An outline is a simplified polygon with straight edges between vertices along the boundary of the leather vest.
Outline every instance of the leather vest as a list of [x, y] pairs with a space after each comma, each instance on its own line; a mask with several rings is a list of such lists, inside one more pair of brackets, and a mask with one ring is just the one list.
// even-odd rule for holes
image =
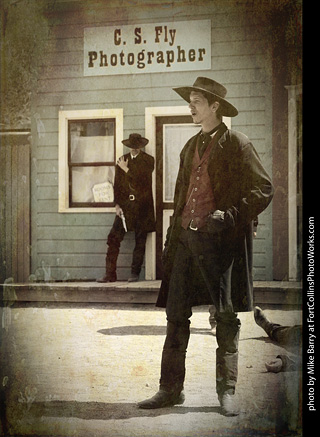
[[214, 138], [209, 144], [204, 153], [201, 159], [200, 159], [198, 151], [198, 143], [195, 151], [192, 164], [192, 168], [188, 191], [186, 198], [186, 202], [182, 214], [182, 228], [187, 229], [191, 223], [191, 227], [200, 229], [206, 225], [206, 219], [209, 213], [214, 211], [216, 208], [210, 178], [208, 172], [208, 164], [210, 153], [214, 143]]

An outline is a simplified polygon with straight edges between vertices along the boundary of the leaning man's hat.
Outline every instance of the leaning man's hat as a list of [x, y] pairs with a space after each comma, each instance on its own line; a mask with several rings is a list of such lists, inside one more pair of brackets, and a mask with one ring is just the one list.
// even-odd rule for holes
[[227, 89], [219, 83], [209, 78], [203, 77], [198, 77], [192, 86], [173, 88], [182, 98], [188, 102], [190, 102], [190, 94], [192, 91], [204, 93], [206, 95], [210, 95], [215, 97], [220, 104], [222, 115], [230, 117], [234, 117], [238, 114], [238, 110], [230, 103], [224, 99], [227, 93]]
[[139, 134], [135, 133], [131, 133], [133, 134], [130, 134], [128, 139], [122, 141], [123, 144], [128, 147], [132, 149], [137, 149], [145, 147], [148, 144], [149, 140], [145, 138], [144, 138]]

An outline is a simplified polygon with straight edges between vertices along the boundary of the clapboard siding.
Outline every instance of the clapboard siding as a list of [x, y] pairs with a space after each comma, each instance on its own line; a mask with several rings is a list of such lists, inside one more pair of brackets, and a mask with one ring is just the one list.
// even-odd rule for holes
[[[32, 162], [32, 270], [39, 275], [49, 271], [52, 279], [93, 279], [103, 274], [105, 261], [106, 239], [114, 219], [114, 214], [96, 213], [58, 214], [58, 115], [60, 110], [124, 108], [124, 138], [134, 131], [144, 134], [145, 124], [145, 108], [155, 106], [180, 106], [184, 103], [171, 88], [192, 83], [196, 76], [210, 74], [228, 87], [228, 98], [239, 110], [239, 114], [232, 122], [232, 127], [248, 135], [254, 144], [265, 166], [271, 171], [271, 66], [266, 37], [267, 27], [256, 25], [257, 16], [235, 2], [226, 2], [176, 0], [173, 4], [154, 0], [92, 1], [66, 1], [58, 0], [52, 8], [47, 10], [47, 18], [50, 29], [45, 53], [42, 59], [37, 91], [33, 103], [32, 131], [33, 135]], [[85, 27], [110, 26], [130, 24], [185, 21], [210, 18], [212, 22], [212, 71], [182, 72], [90, 77], [83, 77], [83, 32]], [[258, 235], [254, 242], [254, 272], [256, 281], [272, 279], [271, 207], [259, 217]], [[134, 241], [132, 234], [127, 234], [122, 245], [119, 260], [118, 277], [124, 280], [130, 271], [131, 257]]]
[[[78, 79], [73, 78], [69, 78], [67, 82], [60, 79], [50, 79], [39, 81], [38, 94], [50, 94], [52, 89], [54, 89], [56, 93], [63, 92], [73, 92], [71, 91], [81, 92], [89, 90], [92, 91], [98, 91], [105, 90], [106, 83], [111, 89], [116, 86], [117, 90], [123, 89], [125, 92], [129, 86], [137, 89], [143, 89], [147, 87], [156, 86], [160, 88], [167, 86], [161, 74], [157, 73], [152, 73], [159, 76], [159, 80], [151, 80], [149, 73], [138, 75], [132, 75], [131, 80], [122, 79], [118, 77], [115, 80], [115, 76], [111, 76], [106, 79], [105, 77], [97, 76], [92, 84], [92, 78], [88, 77], [83, 78], [80, 83]], [[221, 70], [217, 71], [217, 74], [223, 74], [226, 85], [234, 83], [241, 84], [251, 84], [256, 83], [261, 86], [261, 84], [264, 80], [265, 76], [265, 70], [261, 67], [254, 66], [250, 69], [241, 69], [222, 72]], [[183, 79], [183, 77], [179, 77], [178, 73], [171, 73], [176, 75], [176, 82], [173, 82], [172, 86], [179, 85]]]
[[[38, 98], [38, 105], [42, 104], [60, 106], [76, 104], [80, 104], [85, 105], [89, 98], [94, 98], [97, 105], [101, 104], [105, 104], [107, 109], [111, 105], [116, 105], [117, 102], [134, 102], [142, 104], [142, 102], [153, 102], [163, 100], [164, 93], [168, 93], [168, 98], [167, 102], [171, 104], [179, 102], [174, 94], [168, 91], [168, 86], [161, 87], [156, 84], [149, 88], [146, 87], [147, 84], [145, 80], [145, 86], [136, 87], [129, 92], [124, 87], [118, 89], [112, 88], [109, 90], [105, 87], [111, 83], [106, 82], [106, 86], [101, 88], [101, 90], [96, 90], [92, 91], [88, 90], [66, 91], [58, 91], [54, 93], [39, 93]], [[251, 83], [250, 82], [239, 85], [229, 85], [225, 82], [228, 89], [228, 99], [233, 102], [233, 96], [247, 96], [252, 92], [256, 96], [264, 96], [266, 84], [261, 82]], [[214, 75], [222, 82], [224, 74]], [[170, 84], [170, 88], [175, 86], [175, 84]], [[208, 72], [203, 72], [200, 74], [208, 74]], [[188, 83], [187, 79], [182, 83]], [[126, 84], [124, 78], [122, 83]], [[176, 83], [179, 83], [178, 76]], [[236, 82], [236, 73], [234, 79]], [[192, 75], [191, 80], [195, 77]], [[120, 78], [118, 84], [121, 83]]]
[[[74, 214], [70, 214], [64, 215], [57, 212], [51, 213], [46, 213], [42, 211], [38, 213], [38, 222], [39, 226], [63, 226], [67, 223], [70, 226], [77, 226], [85, 223], [87, 218], [87, 214], [80, 214], [82, 213]], [[95, 220], [95, 226], [106, 226], [106, 214], [98, 214], [98, 216]]]
[[[77, 34], [78, 30], [78, 26], [88, 27], [92, 25], [95, 26], [132, 24], [138, 24], [136, 20], [139, 19], [139, 23], [149, 23], [160, 21], [183, 21], [191, 17], [195, 20], [207, 18], [211, 15], [215, 27], [226, 28], [230, 28], [243, 26], [250, 29], [247, 18], [248, 9], [242, 9], [238, 7], [231, 7], [228, 11], [228, 2], [220, 3], [220, 8], [218, 3], [211, 0], [207, 0], [203, 6], [197, 2], [181, 2], [182, 6], [180, 8], [176, 0], [170, 9], [161, 7], [161, 1], [157, 4], [153, 1], [149, 1], [149, 8], [139, 3], [132, 9], [127, 1], [123, 8], [112, 8], [109, 1], [102, 5], [93, 6], [90, 1], [90, 10], [83, 13], [79, 13], [83, 7], [83, 12], [88, 7], [83, 5], [69, 11], [64, 10], [60, 12], [56, 7], [56, 18], [53, 13], [49, 18], [51, 23], [51, 36], [60, 37], [64, 36], [63, 31], [67, 32], [70, 27], [72, 35]], [[63, 23], [68, 24], [68, 28], [64, 29], [61, 20], [61, 12], [63, 15]]]
[[[42, 121], [45, 122], [46, 132], [58, 132], [58, 120], [56, 116], [59, 107], [45, 104], [37, 105], [38, 114]], [[233, 98], [233, 103], [239, 108], [241, 105], [242, 111], [252, 112], [265, 111], [265, 96], [255, 96], [251, 97], [245, 96], [240, 98], [237, 97]], [[144, 114], [143, 108], [137, 107], [136, 103], [132, 102], [125, 102], [128, 113], [131, 114], [138, 110], [140, 115]], [[103, 105], [95, 103], [88, 103], [85, 109], [104, 109]], [[66, 104], [64, 107], [65, 110], [78, 109], [83, 106], [75, 104], [71, 105]], [[167, 104], [167, 100], [161, 100], [157, 102], [159, 103], [159, 106], [164, 106]], [[36, 124], [33, 119], [34, 129], [36, 132]], [[237, 118], [241, 115], [239, 114]], [[236, 118], [233, 123], [236, 121]], [[180, 105], [181, 107], [181, 100]]]
[[61, 247], [60, 241], [50, 239], [39, 242], [38, 247], [39, 253], [44, 254], [57, 254], [58, 252], [62, 254], [68, 253], [75, 254], [94, 254], [98, 253], [103, 254], [105, 253], [105, 249], [106, 243], [100, 239], [86, 241], [82, 239], [74, 240], [69, 240], [69, 245]]
[[[88, 240], [95, 239], [93, 240], [102, 239], [106, 239], [106, 234], [107, 222], [105, 226], [101, 226], [90, 223], [90, 219], [86, 218], [81, 225], [73, 225], [67, 226], [66, 224], [59, 226], [41, 226], [37, 225], [38, 231], [38, 239], [40, 240], [44, 239], [49, 240], [49, 239], [62, 241], [62, 242], [70, 240], [82, 238], [84, 240]], [[66, 222], [67, 224], [67, 217], [65, 217]], [[95, 220], [91, 219], [91, 223]]]
[[[89, 282], [95, 281], [96, 278], [102, 277], [103, 266], [89, 266], [91, 267], [83, 266], [69, 267], [62, 270], [61, 267], [57, 267], [53, 266], [45, 267], [44, 263], [35, 269], [35, 273], [32, 274], [30, 279], [32, 280], [48, 282], [51, 281], [74, 281], [77, 277], [77, 279], [82, 281]], [[120, 254], [119, 259], [119, 267], [117, 267], [117, 277], [119, 281], [126, 281], [130, 274], [130, 268], [121, 266], [123, 261]], [[144, 266], [141, 271], [141, 277], [144, 277]]]

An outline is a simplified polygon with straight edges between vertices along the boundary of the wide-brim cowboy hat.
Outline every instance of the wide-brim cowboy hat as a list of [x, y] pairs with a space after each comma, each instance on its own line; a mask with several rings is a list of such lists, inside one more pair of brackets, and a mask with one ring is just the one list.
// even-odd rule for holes
[[198, 77], [192, 86], [188, 86], [173, 88], [173, 90], [179, 94], [183, 99], [190, 103], [190, 94], [192, 91], [199, 92], [210, 95], [215, 97], [220, 104], [221, 110], [222, 115], [226, 116], [231, 117], [238, 115], [238, 110], [229, 102], [225, 98], [227, 90], [224, 86], [217, 82], [212, 79], [204, 77]]
[[145, 147], [148, 144], [149, 140], [145, 138], [144, 138], [139, 134], [135, 133], [131, 133], [133, 134], [130, 134], [128, 139], [123, 140], [122, 143], [126, 146], [132, 149], [137, 149]]

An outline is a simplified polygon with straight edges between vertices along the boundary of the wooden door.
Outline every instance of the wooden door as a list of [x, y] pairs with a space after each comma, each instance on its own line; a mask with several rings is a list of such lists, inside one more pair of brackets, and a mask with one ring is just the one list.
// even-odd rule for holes
[[9, 279], [15, 282], [24, 282], [28, 280], [30, 273], [30, 166], [30, 145], [28, 141], [29, 134], [1, 134], [0, 162], [1, 202], [0, 227], [1, 233], [1, 283]]
[[181, 116], [162, 116], [156, 117], [156, 161], [157, 165], [156, 170], [156, 215], [157, 219], [156, 238], [156, 279], [162, 279], [162, 269], [161, 256], [166, 236], [167, 229], [170, 224], [170, 219], [173, 213], [173, 205], [175, 184], [179, 166], [179, 156], [182, 149], [188, 140], [200, 130], [200, 126], [193, 124], [191, 115], [185, 115]]

